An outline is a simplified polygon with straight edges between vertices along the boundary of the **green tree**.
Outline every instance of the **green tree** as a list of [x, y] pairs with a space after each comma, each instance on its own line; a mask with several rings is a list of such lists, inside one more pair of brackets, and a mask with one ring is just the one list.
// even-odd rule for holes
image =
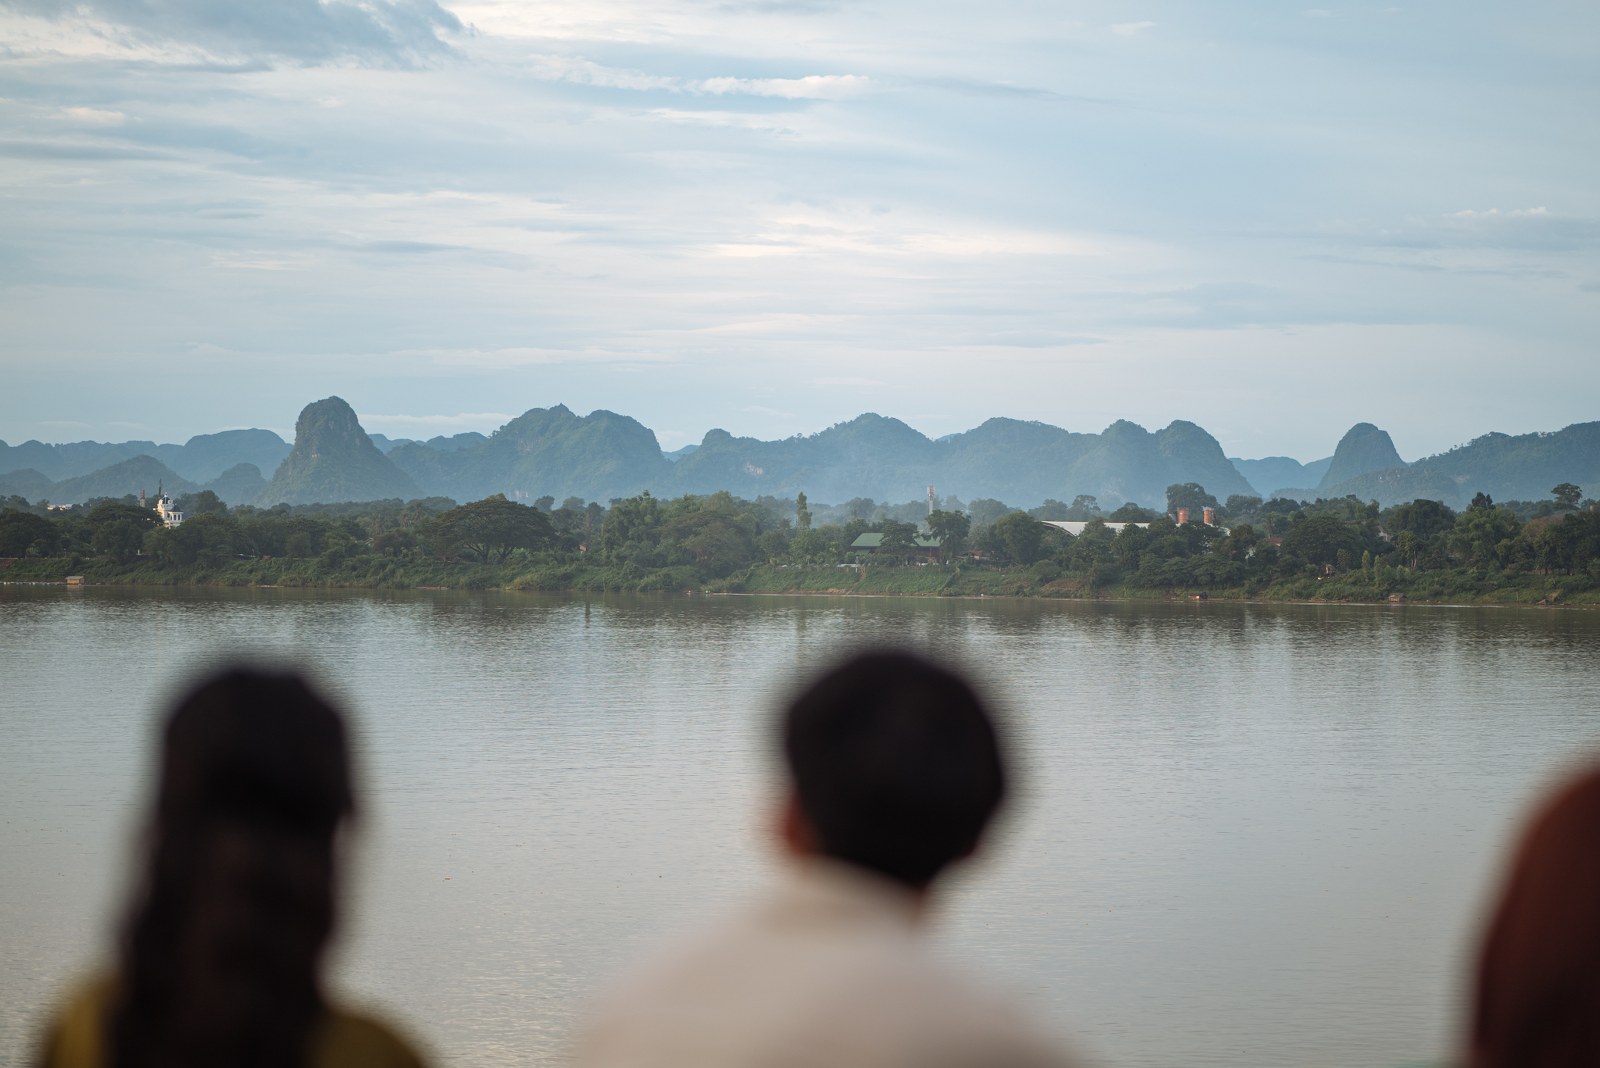
[[60, 541], [60, 533], [56, 524], [42, 517], [21, 511], [8, 510], [0, 513], [0, 557], [49, 556], [56, 551]]
[[1325, 513], [1301, 513], [1302, 519], [1292, 523], [1281, 548], [1286, 566], [1296, 567], [1308, 564], [1320, 566], [1334, 566], [1340, 559], [1340, 552], [1344, 553], [1347, 561], [1361, 548], [1359, 535], [1355, 529], [1336, 515]]
[[600, 526], [599, 548], [603, 558], [612, 562], [632, 562], [644, 566], [652, 566], [658, 554], [662, 519], [660, 502], [646, 491], [638, 496], [614, 501]]
[[869, 498], [857, 497], [851, 499], [843, 506], [847, 515], [852, 518], [864, 520], [869, 520], [877, 508], [876, 502]]
[[884, 555], [905, 560], [916, 547], [917, 528], [913, 524], [892, 520], [885, 520], [877, 527], [883, 536], [878, 550]]
[[1018, 564], [1031, 565], [1044, 557], [1044, 525], [1023, 512], [1015, 511], [997, 520], [994, 525], [994, 536], [1008, 557]]
[[665, 510], [660, 529], [661, 545], [669, 560], [681, 553], [692, 559], [704, 576], [722, 577], [753, 562], [757, 556], [756, 522], [725, 490], [703, 498], [686, 497], [673, 502]]
[[1100, 516], [1102, 512], [1095, 495], [1080, 494], [1075, 496], [1069, 507], [1065, 519], [1072, 521], [1090, 521]]
[[205, 514], [227, 515], [228, 509], [226, 503], [221, 500], [216, 493], [210, 490], [200, 490], [178, 499], [176, 505], [187, 517]]
[[178, 527], [157, 527], [148, 532], [144, 542], [145, 551], [161, 563], [170, 566], [197, 564], [213, 567], [222, 566], [238, 556], [242, 541], [239, 525], [231, 517], [214, 513], [203, 513], [187, 519]]
[[1158, 518], [1157, 514], [1131, 501], [1120, 506], [1107, 517], [1110, 521], [1127, 523], [1132, 522], [1150, 522]]
[[928, 525], [930, 533], [940, 541], [941, 559], [946, 562], [958, 557], [964, 552], [971, 529], [971, 519], [962, 512], [937, 509], [928, 516]]
[[968, 507], [967, 513], [975, 527], [989, 527], [1013, 510], [998, 500], [989, 498], [979, 498], [971, 501]]
[[1502, 568], [1509, 562], [1514, 548], [1513, 543], [1521, 531], [1521, 525], [1513, 513], [1506, 509], [1491, 507], [1473, 507], [1458, 516], [1454, 527], [1446, 537], [1447, 546], [1452, 556], [1463, 565], [1469, 567]]
[[1203, 509], [1207, 507], [1218, 508], [1218, 500], [1206, 491], [1199, 483], [1189, 482], [1169, 485], [1166, 491], [1167, 513], [1174, 516], [1180, 508], [1189, 509], [1195, 519], [1199, 518]]
[[88, 515], [86, 523], [90, 536], [90, 546], [96, 552], [122, 562], [133, 559], [142, 547], [146, 533], [158, 525], [159, 521], [154, 511], [136, 506], [106, 501], [97, 505]]
[[1552, 488], [1551, 493], [1556, 502], [1560, 507], [1568, 509], [1576, 509], [1583, 496], [1583, 491], [1581, 487], [1569, 482], [1563, 482]]
[[812, 528], [813, 517], [808, 505], [806, 494], [802, 491], [797, 494], [796, 503], [796, 530], [801, 531], [808, 531]]
[[548, 518], [542, 511], [510, 501], [502, 493], [453, 508], [437, 517], [436, 528], [440, 541], [454, 551], [484, 564], [504, 562], [516, 549], [535, 550], [549, 546], [554, 541], [554, 531]]
[[1395, 537], [1396, 549], [1408, 567], [1416, 569], [1421, 547], [1421, 540], [1413, 530], [1401, 530]]
[[827, 564], [836, 562], [838, 554], [834, 540], [829, 538], [825, 530], [836, 528], [798, 530], [790, 541], [790, 557], [793, 562], [802, 566]]

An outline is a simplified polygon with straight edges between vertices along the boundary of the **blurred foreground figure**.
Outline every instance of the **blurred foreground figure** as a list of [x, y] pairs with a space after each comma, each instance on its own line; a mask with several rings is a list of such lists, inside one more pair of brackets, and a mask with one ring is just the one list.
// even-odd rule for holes
[[41, 1065], [56, 1068], [417, 1068], [416, 1054], [383, 1026], [328, 1005], [320, 982], [320, 962], [334, 925], [336, 832], [354, 809], [346, 735], [341, 715], [296, 676], [238, 669], [205, 680], [185, 697], [164, 727], [159, 781], [141, 886], [126, 921], [115, 974], [83, 990], [70, 1002], [47, 1036]]
[[1600, 768], [1594, 768], [1558, 791], [1536, 815], [1519, 842], [1508, 879], [1487, 932], [1479, 963], [1470, 1038], [1472, 1068], [1591, 1068], [1600, 1064]]
[[616, 991], [579, 1040], [576, 1061], [583, 1068], [875, 1068], [996, 1068], [1064, 1065], [1062, 1054], [998, 1001], [980, 994], [932, 960], [920, 941], [930, 900], [945, 869], [973, 852], [1005, 793], [1005, 771], [991, 719], [966, 681], [918, 657], [879, 652], [852, 659], [820, 678], [792, 703], [781, 728], [790, 786], [778, 836], [792, 862], [781, 885], [747, 911], [658, 960]]

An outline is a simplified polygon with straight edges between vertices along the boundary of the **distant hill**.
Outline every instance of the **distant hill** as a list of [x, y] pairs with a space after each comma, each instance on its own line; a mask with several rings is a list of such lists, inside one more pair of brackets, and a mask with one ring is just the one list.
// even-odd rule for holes
[[1319, 490], [1322, 496], [1341, 496], [1352, 493], [1364, 499], [1377, 499], [1384, 506], [1420, 498], [1440, 500], [1456, 508], [1464, 507], [1476, 493], [1483, 492], [1498, 500], [1540, 500], [1548, 497], [1553, 486], [1567, 481], [1583, 487], [1587, 497], [1600, 496], [1600, 421], [1571, 425], [1559, 431], [1518, 435], [1489, 433], [1455, 449], [1396, 468], [1364, 474]]
[[403, 445], [390, 452], [390, 459], [428, 494], [471, 500], [501, 492], [512, 498], [530, 500], [548, 494], [559, 501], [572, 496], [604, 501], [654, 488], [659, 492], [672, 465], [665, 459], [653, 432], [631, 418], [600, 409], [581, 418], [561, 404], [548, 409], [532, 409], [501, 427], [491, 436], [472, 443], [459, 434], [443, 449], [424, 444]]
[[1323, 489], [1348, 482], [1363, 475], [1405, 467], [1405, 463], [1398, 454], [1388, 433], [1369, 423], [1362, 422], [1354, 425], [1341, 439], [1318, 488]]
[[31, 502], [50, 499], [55, 483], [38, 471], [31, 469], [21, 469], [0, 474], [0, 497], [19, 496]]
[[1332, 456], [1304, 464], [1287, 456], [1274, 456], [1258, 459], [1229, 458], [1232, 465], [1252, 485], [1255, 495], [1265, 499], [1277, 495], [1275, 491], [1287, 487], [1320, 485], [1332, 460]]
[[360, 425], [354, 410], [341, 398], [331, 397], [308, 404], [297, 419], [294, 446], [255, 502], [263, 506], [284, 502], [292, 504], [370, 500], [392, 498], [414, 498], [420, 495], [415, 483], [377, 449]]
[[251, 463], [263, 470], [274, 470], [289, 452], [290, 445], [272, 431], [253, 429], [224, 431], [192, 437], [183, 445], [138, 441], [115, 443], [81, 442], [49, 445], [32, 440], [13, 447], [0, 442], [0, 475], [29, 468], [55, 482], [93, 473], [135, 456], [154, 457], [175, 473], [192, 482], [207, 482], [238, 463]]
[[[1461, 508], [1479, 490], [1503, 499], [1543, 499], [1557, 482], [1576, 482], [1591, 496], [1600, 495], [1600, 423], [1577, 424], [1556, 432], [1521, 435], [1489, 434], [1451, 451], [1406, 465], [1386, 432], [1366, 422], [1354, 425], [1330, 457], [1307, 464], [1285, 457], [1227, 458], [1215, 438], [1195, 423], [1178, 420], [1155, 432], [1121, 419], [1099, 433], [1074, 432], [1040, 422], [993, 417], [974, 429], [933, 440], [899, 420], [870, 412], [812, 434], [771, 441], [708, 430], [701, 442], [664, 454], [652, 430], [629, 417], [601, 409], [581, 417], [563, 405], [531, 409], [487, 437], [473, 432], [409, 442], [368, 436], [348, 403], [330, 397], [307, 406], [298, 420], [293, 447], [268, 430], [229, 431], [192, 438], [183, 447], [145, 442], [0, 445], [0, 493], [66, 503], [153, 489], [160, 481], [177, 494], [208, 487], [230, 504], [359, 500], [436, 495], [464, 501], [499, 493], [528, 502], [543, 496], [603, 502], [648, 490], [660, 497], [730, 491], [742, 497], [791, 497], [802, 490], [819, 505], [864, 497], [893, 503], [921, 499], [931, 483], [940, 497], [995, 498], [1019, 508], [1091, 494], [1107, 510], [1128, 501], [1163, 508], [1167, 485], [1195, 481], [1221, 500], [1235, 494], [1375, 498], [1385, 505], [1427, 496]], [[109, 458], [102, 466], [67, 477], [49, 474]], [[280, 455], [276, 466], [236, 457]]]
[[200, 488], [212, 490], [225, 503], [231, 506], [254, 503], [267, 488], [268, 483], [257, 466], [250, 463], [240, 463], [223, 472], [215, 479]]
[[230, 468], [240, 464], [249, 464], [261, 471], [274, 471], [290, 451], [290, 445], [274, 432], [261, 429], [239, 429], [192, 437], [182, 446], [162, 445], [152, 454], [185, 478], [197, 482], [206, 482], [218, 477]]
[[53, 482], [98, 471], [138, 455], [152, 455], [157, 447], [154, 442], [142, 441], [113, 444], [88, 441], [57, 444], [47, 444], [31, 440], [15, 446], [0, 442], [0, 473], [29, 469]]
[[190, 492], [199, 487], [184, 479], [153, 457], [141, 455], [130, 458], [95, 472], [57, 482], [49, 492], [50, 501], [57, 504], [75, 504], [102, 497], [118, 498], [143, 491], [153, 499], [159, 487], [174, 496]]

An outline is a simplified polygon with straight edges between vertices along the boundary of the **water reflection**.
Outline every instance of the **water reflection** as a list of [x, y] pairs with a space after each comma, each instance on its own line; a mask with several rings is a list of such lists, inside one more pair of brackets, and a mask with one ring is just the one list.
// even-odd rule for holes
[[1503, 834], [1524, 799], [1595, 739], [1600, 617], [1586, 613], [1434, 608], [906, 599], [602, 597], [446, 592], [0, 590], [0, 668], [8, 689], [0, 736], [0, 851], [17, 862], [0, 888], [0, 1061], [17, 1060], [28, 1017], [93, 943], [119, 880], [120, 838], [137, 797], [150, 717], [179, 677], [240, 648], [310, 660], [359, 713], [372, 810], [343, 972], [349, 984], [418, 1019], [452, 1064], [553, 1063], [574, 1012], [589, 991], [656, 939], [763, 877], [758, 824], [770, 777], [764, 727], [788, 681], [850, 645], [909, 642], [965, 663], [997, 694], [1024, 749], [1024, 794], [986, 868], [950, 911], [946, 948], [979, 960], [1110, 1063], [1126, 1065], [1390, 1065], [1437, 1056], [1449, 1043], [1459, 952]]

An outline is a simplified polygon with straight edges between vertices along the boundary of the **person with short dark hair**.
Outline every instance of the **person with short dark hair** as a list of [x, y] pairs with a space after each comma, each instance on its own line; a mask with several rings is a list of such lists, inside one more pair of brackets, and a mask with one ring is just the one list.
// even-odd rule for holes
[[236, 667], [203, 680], [185, 695], [166, 723], [162, 738], [160, 774], [140, 887], [127, 917], [114, 974], [79, 991], [48, 1030], [38, 1063], [47, 1068], [421, 1068], [418, 1054], [385, 1026], [330, 1004], [321, 983], [321, 964], [336, 918], [337, 833], [354, 811], [347, 733], [341, 713], [297, 675]]
[[791, 863], [779, 887], [748, 909], [645, 967], [604, 1002], [578, 1040], [575, 1061], [580, 1068], [970, 1068], [1058, 1068], [1068, 1063], [1061, 1051], [1000, 1000], [981, 993], [932, 960], [922, 943], [928, 903], [945, 871], [974, 852], [1006, 793], [1005, 765], [997, 730], [982, 701], [962, 676], [915, 654], [887, 651], [855, 656], [822, 675], [791, 702], [779, 730], [789, 783], [777, 835]]
[[1468, 1068], [1590, 1068], [1600, 1064], [1600, 766], [1568, 782], [1541, 806], [1520, 839], [1480, 951], [1468, 1040]]

